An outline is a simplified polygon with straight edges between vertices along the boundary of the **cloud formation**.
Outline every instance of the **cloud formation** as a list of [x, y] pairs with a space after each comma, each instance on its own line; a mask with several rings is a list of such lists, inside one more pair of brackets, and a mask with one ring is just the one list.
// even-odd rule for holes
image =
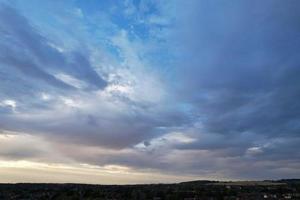
[[50, 5], [38, 3], [29, 8], [21, 2], [0, 3], [0, 131], [0, 158], [6, 162], [25, 160], [35, 163], [96, 166], [102, 169], [114, 165], [124, 173], [155, 174], [159, 177], [170, 176], [173, 181], [190, 177], [213, 179], [244, 179], [297, 178], [300, 167], [299, 143], [300, 119], [300, 104], [299, 59], [296, 52], [300, 47], [300, 28], [297, 22], [300, 4], [295, 1], [284, 2], [275, 0], [245, 2], [220, 0], [216, 2], [204, 1], [141, 1], [110, 2], [73, 2], [55, 3]]

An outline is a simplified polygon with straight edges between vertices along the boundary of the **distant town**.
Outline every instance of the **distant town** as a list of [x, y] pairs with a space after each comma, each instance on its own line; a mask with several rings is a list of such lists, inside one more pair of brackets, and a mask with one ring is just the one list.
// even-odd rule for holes
[[172, 184], [159, 184], [137, 185], [96, 185], [74, 184], [31, 184], [27, 183], [11, 184], [0, 184], [0, 200], [246, 200], [275, 199], [300, 199], [300, 179], [286, 179], [288, 180], [266, 181], [247, 181], [229, 182], [207, 181], [195, 181]]

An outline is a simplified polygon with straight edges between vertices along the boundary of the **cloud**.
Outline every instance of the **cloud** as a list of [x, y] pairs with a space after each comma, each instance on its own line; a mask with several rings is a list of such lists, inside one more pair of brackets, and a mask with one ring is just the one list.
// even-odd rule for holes
[[[58, 5], [67, 7], [65, 12], [52, 7], [42, 17], [36, 7], [30, 8], [20, 4], [9, 6], [5, 4], [0, 5], [0, 88], [0, 130], [15, 134], [9, 139], [0, 137], [0, 157], [8, 162], [25, 159], [31, 162], [52, 163], [92, 166], [104, 169], [120, 170], [124, 173], [161, 174], [213, 179], [296, 178], [299, 173], [299, 150], [300, 112], [299, 93], [300, 89], [298, 48], [300, 44], [299, 27], [297, 23], [299, 3], [295, 1], [285, 2], [274, 0], [244, 2], [236, 1], [230, 2], [221, 0], [216, 2], [192, 0], [188, 2], [168, 1], [165, 5], [162, 1], [118, 2], [114, 5], [92, 2], [87, 6], [80, 3], [63, 3]], [[100, 12], [96, 8], [107, 8]]]
[[[191, 1], [187, 3], [181, 3], [176, 23], [177, 29], [172, 33], [175, 39], [173, 44], [178, 46], [179, 61], [177, 67], [179, 74], [177, 87], [180, 101], [185, 102], [190, 111], [195, 124], [185, 131], [196, 140], [190, 144], [175, 145], [180, 149], [206, 151], [217, 153], [215, 160], [222, 159], [221, 166], [227, 170], [232, 171], [237, 170], [237, 174], [242, 176], [243, 172], [225, 164], [232, 159], [244, 164], [245, 171], [249, 162], [246, 154], [252, 154], [251, 161], [255, 163], [256, 167], [264, 171], [260, 174], [250, 174], [250, 167], [248, 177], [266, 177], [271, 176], [278, 177], [281, 172], [275, 168], [284, 167], [284, 160], [287, 159], [290, 151], [296, 152], [299, 148], [293, 145], [292, 140], [299, 141], [299, 105], [298, 101], [300, 88], [299, 78], [299, 59], [296, 53], [299, 48], [299, 26], [295, 20], [299, 14], [295, 8], [299, 7], [299, 3], [295, 1], [285, 4], [280, 1], [250, 2], [229, 2], [225, 1], [211, 2], [203, 2]], [[271, 162], [275, 172], [267, 173], [263, 162]], [[288, 162], [300, 163], [298, 154]], [[268, 147], [268, 141], [280, 141], [285, 138], [285, 142], [276, 142]], [[201, 163], [206, 161], [198, 157]], [[290, 147], [283, 145], [290, 143]], [[284, 173], [289, 172], [288, 168]]]
[[300, 104], [295, 100], [299, 98], [299, 72], [299, 59], [296, 52], [299, 47], [299, 27], [294, 19], [299, 15], [295, 7], [299, 6], [297, 2], [284, 5], [279, 1], [267, 1], [263, 3], [256, 1], [250, 3], [240, 2], [229, 2], [221, 1], [217, 3], [201, 2], [195, 2], [185, 5], [182, 20], [178, 26], [184, 27], [176, 33], [182, 45], [182, 54], [179, 68], [183, 75], [182, 79], [185, 86], [181, 86], [182, 98], [193, 106], [195, 114], [202, 126], [201, 130], [207, 133], [227, 135], [239, 135], [246, 132], [273, 137], [296, 137], [299, 130], [299, 109]]
[[1, 71], [8, 72], [10, 68], [14, 68], [27, 77], [39, 80], [44, 82], [48, 85], [65, 89], [74, 89], [74, 87], [56, 78], [52, 73], [64, 72], [74, 76], [90, 84], [90, 87], [102, 88], [107, 84], [97, 73], [93, 68], [86, 57], [80, 52], [62, 52], [52, 46], [48, 40], [44, 37], [29, 23], [27, 19], [17, 12], [14, 8], [2, 3], [0, 8], [1, 20], [0, 32], [3, 36], [1, 40]]
[[[113, 59], [106, 62], [114, 67], [105, 71], [100, 68], [92, 65], [90, 60], [97, 58], [93, 56], [96, 51], [88, 50], [84, 52], [77, 50], [66, 50], [58, 48], [24, 17], [15, 8], [2, 4], [0, 13], [6, 20], [1, 20], [1, 30], [6, 39], [1, 40], [0, 46], [3, 51], [1, 58], [1, 71], [7, 80], [1, 88], [3, 98], [12, 98], [18, 106], [15, 113], [2, 113], [0, 125], [2, 129], [29, 133], [37, 135], [43, 135], [54, 140], [70, 143], [81, 143], [87, 145], [98, 145], [110, 148], [125, 148], [163, 133], [158, 128], [162, 126], [168, 127], [177, 126], [185, 120], [180, 115], [180, 111], [172, 105], [168, 106], [164, 86], [156, 73], [147, 69], [145, 62], [139, 56], [140, 45], [136, 47], [124, 30], [112, 36], [107, 36], [121, 52], [124, 62], [115, 67]], [[106, 74], [107, 80], [102, 79], [100, 74]], [[93, 45], [87, 49], [96, 49]]]

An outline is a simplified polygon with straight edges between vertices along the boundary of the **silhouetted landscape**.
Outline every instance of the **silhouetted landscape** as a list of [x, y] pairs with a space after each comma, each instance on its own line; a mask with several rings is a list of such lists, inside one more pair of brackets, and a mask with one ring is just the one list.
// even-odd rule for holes
[[49, 199], [54, 200], [66, 200], [70, 199], [75, 200], [97, 200], [151, 200], [234, 200], [248, 199], [252, 200], [267, 199], [300, 199], [300, 179], [287, 179], [289, 180], [267, 181], [251, 181], [229, 182], [207, 181], [195, 181], [172, 184], [156, 184], [134, 185], [98, 185], [76, 184], [30, 184], [26, 183], [12, 184], [0, 184], [0, 199], [4, 200], [8, 199], [29, 200]]

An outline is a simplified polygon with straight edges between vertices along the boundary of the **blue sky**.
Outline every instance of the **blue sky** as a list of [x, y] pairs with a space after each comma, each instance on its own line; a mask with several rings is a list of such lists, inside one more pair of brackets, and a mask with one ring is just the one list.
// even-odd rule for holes
[[95, 183], [134, 183], [169, 182], [196, 179], [217, 179], [221, 180], [299, 178], [300, 160], [299, 148], [300, 114], [300, 72], [298, 51], [300, 47], [299, 4], [297, 0], [235, 1], [195, 1], [161, 1], [155, 0], [91, 1], [40, 1], [36, 0], [22, 1], [0, 0], [0, 174], [7, 174], [0, 178], [0, 182], [72, 182]]

